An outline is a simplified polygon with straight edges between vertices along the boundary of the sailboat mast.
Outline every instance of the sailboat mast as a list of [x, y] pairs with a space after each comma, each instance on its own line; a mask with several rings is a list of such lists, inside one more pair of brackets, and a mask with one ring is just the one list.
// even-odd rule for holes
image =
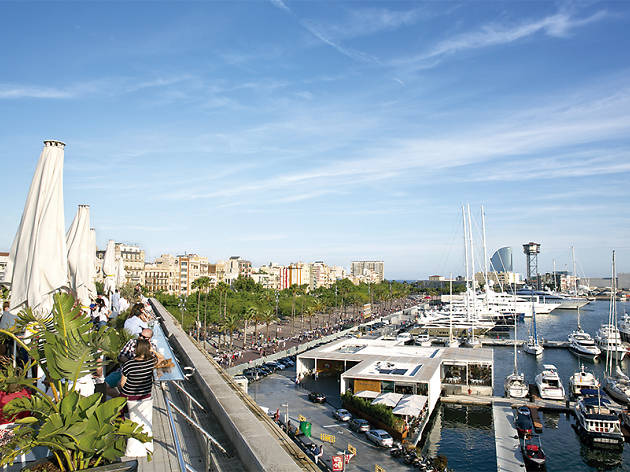
[[[515, 311], [514, 316], [514, 374], [517, 374], [518, 369], [517, 368], [517, 346], [516, 346], [518, 338], [517, 331], [517, 315]], [[513, 298], [514, 304], [516, 307], [516, 287], [514, 282], [513, 289]]]
[[[612, 268], [611, 294], [612, 298], [612, 312], [611, 317], [612, 317], [610, 330], [611, 334], [615, 335], [615, 372], [619, 367], [619, 361], [617, 341], [616, 335], [617, 331], [617, 321], [616, 298], [617, 285], [616, 274], [616, 267], [615, 252], [613, 249]], [[608, 339], [610, 340], [610, 336]], [[612, 367], [611, 372], [612, 374]]]
[[485, 295], [486, 309], [490, 308], [489, 307], [489, 283], [488, 264], [487, 251], [486, 240], [485, 217], [485, 213], [483, 205], [481, 205], [482, 230], [483, 249], [484, 265], [484, 276], [486, 285], [485, 290]]
[[[578, 290], [577, 279], [576, 266], [575, 257], [574, 246], [571, 246], [572, 263], [573, 267], [573, 273], [575, 284], [575, 296], [577, 297]], [[579, 302], [577, 305], [577, 326], [578, 330], [581, 330], [580, 319], [580, 311]]]
[[[615, 286], [615, 252], [613, 249], [612, 258], [612, 267], [611, 290], [611, 297], [609, 307], [608, 323], [610, 326], [611, 322], [614, 302]], [[608, 376], [612, 376], [612, 358], [610, 354], [610, 339], [611, 338], [607, 337], [606, 354], [606, 361], [605, 374]]]
[[465, 268], [466, 272], [465, 279], [465, 287], [466, 285], [465, 297], [466, 311], [468, 319], [470, 315], [469, 304], [469, 265], [468, 242], [468, 229], [466, 219], [465, 207], [462, 205], [463, 230], [465, 263]]
[[449, 325], [449, 347], [451, 347], [451, 344], [453, 340], [452, 324], [453, 306], [453, 299], [452, 278], [452, 273], [451, 273], [449, 278], [450, 298], [450, 304]]
[[477, 316], [476, 289], [475, 288], [475, 272], [474, 249], [472, 230], [471, 215], [470, 210], [470, 206], [468, 203], [467, 207], [468, 215], [469, 236], [470, 244], [471, 267], [472, 281], [471, 283], [472, 287], [473, 305], [472, 328], [472, 338], [474, 342], [475, 336], [475, 319]]

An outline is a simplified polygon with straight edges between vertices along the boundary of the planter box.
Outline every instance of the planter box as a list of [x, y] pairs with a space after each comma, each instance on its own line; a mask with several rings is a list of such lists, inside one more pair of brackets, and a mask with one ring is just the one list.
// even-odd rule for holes
[[390, 433], [394, 439], [399, 441], [406, 438], [406, 433], [402, 433], [386, 425], [380, 421], [373, 418], [369, 415], [362, 411], [357, 409], [344, 402], [343, 407], [352, 413], [354, 416], [362, 418], [368, 421], [378, 429], [382, 429]]
[[[138, 464], [137, 460], [129, 460], [131, 461], [120, 462], [104, 465], [92, 468], [84, 469], [84, 471], [97, 472], [137, 472], [138, 468]], [[22, 471], [31, 470], [39, 465], [49, 461], [50, 457], [34, 461], [22, 469]]]

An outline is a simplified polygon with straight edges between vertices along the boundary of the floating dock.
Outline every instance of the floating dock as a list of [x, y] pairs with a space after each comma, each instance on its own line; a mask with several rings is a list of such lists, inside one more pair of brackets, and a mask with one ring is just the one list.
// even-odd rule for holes
[[[483, 346], [512, 346], [515, 344], [520, 347], [524, 345], [525, 342], [523, 340], [503, 339], [481, 338], [480, 341]], [[569, 348], [569, 343], [566, 341], [557, 341], [541, 340], [540, 342], [544, 348]]]
[[561, 412], [571, 412], [575, 405], [572, 401], [568, 404], [564, 401], [546, 400], [535, 397], [533, 402], [528, 399], [519, 399], [494, 396], [470, 395], [450, 395], [440, 397], [440, 401], [448, 404], [471, 405], [489, 406], [506, 404], [514, 408], [521, 406], [534, 406], [539, 410], [543, 410]]
[[495, 438], [497, 468], [497, 472], [522, 472], [526, 470], [521, 451], [517, 432], [514, 426], [514, 413], [510, 402], [504, 399], [502, 402], [496, 401], [493, 405], [493, 415]]

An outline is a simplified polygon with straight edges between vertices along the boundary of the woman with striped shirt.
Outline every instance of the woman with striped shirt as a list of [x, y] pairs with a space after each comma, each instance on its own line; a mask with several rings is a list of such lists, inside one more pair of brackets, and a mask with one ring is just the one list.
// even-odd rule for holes
[[[156, 359], [151, 352], [151, 347], [148, 340], [139, 337], [136, 347], [135, 357], [127, 362], [122, 366], [119, 387], [121, 395], [127, 397], [127, 405], [130, 419], [143, 427], [143, 431], [152, 437], [152, 402], [151, 393], [153, 382], [153, 371]], [[153, 442], [142, 443], [135, 439], [131, 438], [127, 441], [126, 457], [143, 457], [147, 455], [147, 451], [153, 453]]]

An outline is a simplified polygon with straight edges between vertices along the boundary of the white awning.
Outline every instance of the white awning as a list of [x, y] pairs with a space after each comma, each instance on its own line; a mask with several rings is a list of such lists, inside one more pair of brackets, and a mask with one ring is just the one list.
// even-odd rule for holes
[[397, 407], [405, 405], [411, 405], [417, 408], [421, 411], [424, 407], [428, 401], [428, 397], [423, 395], [407, 395], [403, 397], [397, 405]]
[[368, 390], [364, 390], [354, 394], [354, 396], [362, 398], [376, 398], [379, 394], [380, 393]]
[[411, 403], [410, 402], [400, 404], [393, 409], [393, 414], [401, 416], [418, 416], [422, 410]]
[[395, 407], [403, 396], [404, 395], [396, 393], [389, 392], [381, 394], [372, 401], [372, 404], [383, 404], [391, 407]]

